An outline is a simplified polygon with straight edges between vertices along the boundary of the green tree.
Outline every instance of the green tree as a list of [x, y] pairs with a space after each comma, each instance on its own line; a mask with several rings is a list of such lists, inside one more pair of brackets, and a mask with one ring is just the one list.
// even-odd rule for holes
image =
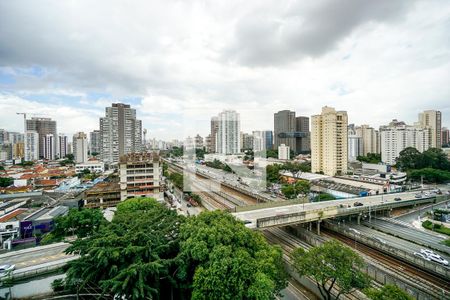
[[374, 289], [369, 289], [365, 292], [367, 296], [371, 299], [376, 300], [411, 300], [415, 299], [406, 292], [398, 287], [397, 286], [388, 284], [388, 285], [383, 286], [380, 290]]
[[81, 255], [79, 259], [69, 262], [67, 270], [65, 284], [70, 287], [77, 286], [82, 290], [89, 286], [98, 288], [101, 292], [125, 299], [170, 299], [172, 295], [176, 298], [181, 296], [180, 282], [177, 282], [173, 276], [177, 273], [177, 256], [179, 248], [178, 234], [180, 225], [184, 219], [155, 200], [150, 198], [138, 198], [127, 200], [119, 204], [112, 222], [100, 227], [95, 234], [84, 239], [77, 239], [65, 252]]
[[335, 200], [336, 198], [336, 197], [330, 194], [326, 193], [321, 193], [317, 196], [316, 201], [326, 201]]
[[405, 170], [414, 169], [421, 166], [421, 154], [416, 148], [412, 147], [407, 147], [399, 153], [399, 156], [396, 161], [397, 167], [402, 170]]
[[431, 168], [450, 171], [450, 163], [448, 159], [446, 154], [444, 153], [442, 149], [434, 148], [429, 148], [429, 149], [423, 152], [421, 156], [421, 163], [420, 168]]
[[422, 168], [424, 169], [410, 170], [408, 173], [408, 177], [412, 180], [419, 181], [423, 177], [424, 181], [428, 183], [442, 183], [450, 181], [450, 172], [448, 171], [430, 168]]
[[7, 187], [13, 184], [14, 180], [13, 178], [5, 177], [0, 177], [0, 187]]
[[245, 227], [243, 223], [238, 221], [228, 213], [218, 211], [204, 212], [197, 216], [189, 218], [181, 227], [180, 235], [181, 243], [180, 260], [183, 264], [177, 276], [184, 281], [192, 282], [192, 299], [273, 299], [287, 284], [287, 276], [283, 266], [282, 253], [279, 247], [269, 245], [260, 233], [255, 232]]
[[99, 230], [100, 226], [106, 223], [106, 218], [105, 220], [100, 209], [70, 209], [68, 215], [55, 218], [55, 227], [53, 231], [45, 235], [40, 244], [47, 244], [62, 241], [65, 237], [74, 235], [81, 239], [91, 235]]
[[332, 240], [306, 251], [302, 248], [295, 249], [292, 254], [293, 262], [295, 268], [300, 276], [309, 276], [313, 278], [323, 298], [329, 300], [333, 299], [331, 291], [336, 284], [340, 290], [334, 299], [338, 299], [343, 294], [350, 294], [356, 289], [362, 289], [367, 287], [370, 282], [369, 278], [359, 270], [364, 266], [363, 259], [357, 254], [349, 248], [334, 240]]
[[178, 173], [171, 173], [169, 176], [169, 180], [179, 189], [183, 189], [183, 185], [184, 181], [183, 179], [183, 175]]
[[183, 156], [183, 149], [180, 147], [178, 147], [174, 146], [170, 151], [170, 155], [175, 157], [179, 157]]
[[284, 195], [289, 199], [291, 199], [295, 198], [300, 195], [307, 196], [310, 190], [310, 183], [301, 179], [293, 184], [284, 185], [281, 190]]
[[376, 164], [381, 162], [381, 154], [373, 153], [367, 153], [367, 155], [365, 156], [359, 155], [361, 156], [357, 156], [357, 160], [361, 162], [372, 163]]

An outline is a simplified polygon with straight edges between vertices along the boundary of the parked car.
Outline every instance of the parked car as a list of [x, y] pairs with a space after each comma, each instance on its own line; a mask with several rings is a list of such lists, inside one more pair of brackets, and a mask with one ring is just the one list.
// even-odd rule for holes
[[7, 276], [7, 275], [15, 269], [15, 265], [7, 264], [3, 264], [5, 265], [0, 265], [0, 278], [3, 277]]
[[189, 207], [193, 206], [189, 203], [186, 204], [188, 208]]
[[401, 198], [399, 197], [394, 198], [395, 201], [401, 201]]
[[425, 254], [417, 252], [414, 252], [414, 255], [419, 257], [425, 260], [430, 261], [432, 260], [425, 255]]
[[353, 205], [356, 207], [361, 206], [365, 205], [364, 204], [360, 202], [355, 202]]
[[244, 220], [244, 224], [250, 224], [253, 222], [250, 220]]
[[422, 198], [423, 197], [422, 194], [417, 194], [416, 193], [415, 198]]

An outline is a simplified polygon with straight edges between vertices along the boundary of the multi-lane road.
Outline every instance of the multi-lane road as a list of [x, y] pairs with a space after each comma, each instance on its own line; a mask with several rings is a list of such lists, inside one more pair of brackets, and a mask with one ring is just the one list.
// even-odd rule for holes
[[[428, 249], [427, 247], [396, 237], [390, 234], [385, 233], [368, 227], [363, 225], [351, 224], [346, 224], [350, 231], [350, 235], [357, 239], [359, 235], [367, 237], [376, 238], [379, 243], [386, 244], [403, 251], [407, 253], [413, 254], [415, 252], [419, 252], [423, 249]], [[450, 257], [442, 252], [440, 255], [448, 261], [450, 261]]]
[[391, 221], [377, 219], [373, 219], [369, 222], [364, 222], [363, 225], [377, 230], [400, 238], [428, 248], [442, 252], [442, 254], [450, 255], [450, 247], [443, 245], [442, 242], [445, 238], [433, 232], [429, 231], [423, 231], [403, 225], [399, 223], [395, 223]]
[[6, 253], [0, 255], [0, 265], [8, 264], [15, 265], [15, 269], [12, 273], [13, 278], [23, 278], [30, 277], [58, 269], [69, 261], [74, 259], [78, 256], [72, 255], [66, 255], [64, 252], [70, 244], [63, 243], [50, 244], [52, 245], [40, 246]]

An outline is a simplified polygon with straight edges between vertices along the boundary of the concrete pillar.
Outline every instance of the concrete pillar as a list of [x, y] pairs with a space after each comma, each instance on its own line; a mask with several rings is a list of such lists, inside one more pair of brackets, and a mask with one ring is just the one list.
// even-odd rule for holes
[[317, 223], [317, 235], [320, 235], [320, 226], [321, 220], [318, 220]]
[[357, 224], [360, 225], [361, 214], [360, 216], [360, 213], [357, 217]]
[[312, 222], [309, 222], [309, 231], [312, 231]]

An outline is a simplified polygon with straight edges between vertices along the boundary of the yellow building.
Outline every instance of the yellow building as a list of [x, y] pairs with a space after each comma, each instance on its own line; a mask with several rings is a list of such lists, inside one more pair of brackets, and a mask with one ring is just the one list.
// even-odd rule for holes
[[322, 108], [322, 113], [319, 115], [312, 116], [311, 121], [312, 125], [311, 132], [311, 150], [312, 172], [317, 173], [321, 172], [326, 175], [333, 176], [347, 173], [348, 152], [347, 145], [348, 131], [347, 133], [348, 117], [346, 111], [336, 111], [334, 108], [326, 106]]

